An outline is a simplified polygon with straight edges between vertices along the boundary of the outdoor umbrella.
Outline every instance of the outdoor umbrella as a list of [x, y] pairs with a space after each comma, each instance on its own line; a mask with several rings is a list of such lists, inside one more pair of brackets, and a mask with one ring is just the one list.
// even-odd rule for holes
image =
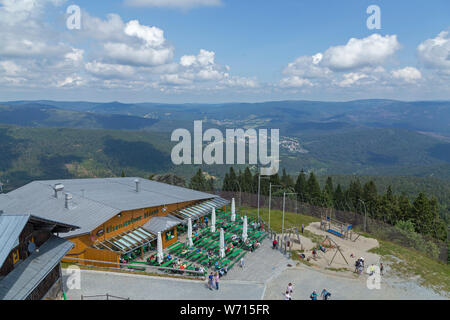
[[192, 233], [192, 222], [191, 218], [188, 218], [188, 235], [189, 247], [192, 247], [193, 246]]
[[211, 231], [213, 234], [216, 230], [215, 226], [216, 224], [216, 218], [215, 209], [213, 206], [212, 210], [211, 221]]
[[231, 209], [231, 221], [233, 221], [234, 222], [236, 218], [235, 211], [235, 200], [236, 199], [232, 198]]
[[225, 242], [224, 231], [222, 227], [220, 230], [220, 257], [223, 258], [225, 257]]
[[242, 240], [245, 241], [246, 241], [248, 236], [247, 233], [247, 216], [244, 216], [243, 228], [242, 235]]
[[161, 232], [158, 232], [157, 235], [157, 256], [158, 262], [160, 265], [163, 261], [163, 254], [162, 241]]

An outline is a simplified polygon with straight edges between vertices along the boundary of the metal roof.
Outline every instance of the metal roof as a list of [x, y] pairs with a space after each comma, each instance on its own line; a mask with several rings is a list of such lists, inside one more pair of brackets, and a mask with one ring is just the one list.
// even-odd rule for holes
[[62, 259], [68, 251], [72, 249], [74, 245], [73, 243], [64, 239], [52, 235], [39, 249], [39, 252], [35, 252], [22, 262], [11, 272], [0, 281], [0, 300], [22, 300], [27, 298], [37, 286]]
[[181, 224], [182, 222], [183, 221], [172, 216], [168, 215], [169, 216], [159, 217], [154, 217], [150, 219], [147, 223], [142, 226], [142, 228], [154, 234], [157, 234], [158, 232], [162, 232], [170, 229], [177, 225]]
[[173, 213], [176, 216], [183, 219], [183, 224], [187, 223], [188, 218], [195, 220], [199, 218], [210, 214], [213, 208], [219, 208], [229, 203], [230, 202], [220, 197], [216, 197], [216, 198], [191, 206], [181, 209]]
[[[0, 194], [0, 210], [7, 212], [23, 212], [52, 220], [61, 221], [81, 228], [67, 233], [67, 237], [88, 233], [114, 216], [123, 211], [151, 207], [196, 200], [204, 200], [218, 197], [215, 195], [144, 179], [133, 177], [123, 178], [106, 178], [38, 181], [32, 182], [7, 194]], [[60, 194], [55, 199], [53, 186], [57, 184], [65, 185], [63, 193], [70, 193], [73, 197], [70, 203], [69, 210], [65, 208], [64, 194]], [[136, 192], [136, 179], [140, 180], [139, 192]]]
[[10, 253], [18, 244], [18, 238], [29, 219], [31, 215], [14, 215], [0, 214], [0, 268]]

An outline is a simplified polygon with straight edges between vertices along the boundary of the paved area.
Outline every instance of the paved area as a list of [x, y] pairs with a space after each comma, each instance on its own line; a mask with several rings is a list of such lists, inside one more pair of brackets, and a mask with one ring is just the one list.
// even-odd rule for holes
[[320, 270], [316, 270], [302, 266], [287, 269], [278, 276], [270, 280], [267, 284], [264, 299], [269, 300], [283, 300], [287, 285], [290, 281], [294, 286], [292, 300], [307, 300], [314, 289], [320, 295], [321, 291], [325, 288], [332, 294], [331, 300], [375, 300], [386, 299], [390, 300], [407, 299], [413, 300], [446, 299], [431, 290], [420, 286], [412, 282], [386, 277], [382, 277], [380, 289], [368, 289], [366, 285], [367, 274], [357, 278], [351, 274], [344, 275]]
[[[258, 300], [262, 299], [264, 292], [264, 285], [255, 283], [236, 281], [221, 281], [219, 290], [209, 290], [206, 285], [206, 282], [189, 280], [164, 278], [130, 274], [124, 274], [109, 272], [85, 270], [81, 270], [81, 278], [80, 289], [71, 289], [65, 288], [68, 300], [77, 300], [81, 299], [81, 295], [87, 296], [92, 295], [103, 295], [108, 294], [133, 300], [179, 300], [183, 299], [202, 300]], [[67, 284], [67, 277], [63, 269], [63, 275], [64, 283]]]
[[381, 289], [368, 289], [366, 284], [367, 274], [357, 278], [354, 274], [320, 270], [314, 267], [309, 267], [290, 260], [279, 251], [271, 249], [271, 240], [265, 238], [261, 247], [254, 252], [249, 252], [245, 257], [244, 269], [236, 264], [225, 277], [221, 279], [219, 291], [208, 289], [205, 281], [198, 281], [109, 272], [85, 270], [81, 270], [81, 289], [75, 290], [66, 289], [68, 299], [80, 299], [82, 295], [100, 295], [109, 294], [125, 298], [147, 300], [177, 300], [182, 299], [205, 300], [259, 300], [264, 299], [283, 300], [288, 282], [294, 283], [294, 291], [292, 296], [293, 300], [308, 300], [313, 289], [319, 294], [325, 288], [332, 293], [331, 300], [341, 300], [416, 299], [420, 300], [431, 299], [447, 299], [429, 289], [419, 286], [416, 282], [389, 276], [382, 277]]
[[286, 269], [288, 264], [295, 264], [294, 262], [283, 255], [280, 251], [272, 249], [270, 240], [267, 238], [261, 243], [261, 247], [253, 252], [249, 252], [244, 258], [244, 267], [242, 268], [237, 263], [224, 279], [224, 281], [234, 280], [249, 281], [257, 283], [265, 283], [271, 278], [279, 274]]

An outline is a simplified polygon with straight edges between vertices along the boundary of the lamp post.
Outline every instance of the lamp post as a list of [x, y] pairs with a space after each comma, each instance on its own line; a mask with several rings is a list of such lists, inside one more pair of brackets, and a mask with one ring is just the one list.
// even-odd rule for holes
[[268, 226], [269, 230], [270, 228], [270, 220], [271, 214], [270, 216], [271, 210], [271, 191], [272, 187], [283, 187], [280, 185], [272, 185], [272, 183], [270, 183], [269, 192], [269, 211]]
[[288, 193], [284, 192], [283, 197], [283, 207], [282, 224], [282, 234], [284, 234], [284, 228], [285, 212], [285, 199], [286, 195], [294, 194], [298, 195], [298, 193], [293, 193], [295, 192]]
[[[259, 218], [260, 202], [260, 188], [261, 176], [259, 172], [258, 177], [258, 195], [257, 212], [257, 220], [259, 223]], [[271, 179], [270, 178], [269, 176], [265, 176], [262, 178], [267, 178]]]
[[366, 232], [366, 224], [367, 214], [366, 205], [364, 201], [360, 199], [357, 199], [362, 203], [363, 203], [365, 211], [364, 218], [364, 232]]

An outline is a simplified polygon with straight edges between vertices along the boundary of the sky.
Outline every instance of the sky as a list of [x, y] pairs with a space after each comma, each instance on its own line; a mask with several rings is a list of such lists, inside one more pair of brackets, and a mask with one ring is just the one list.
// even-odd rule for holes
[[253, 102], [275, 100], [307, 100], [338, 101], [378, 98], [406, 100], [450, 100], [450, 2], [446, 0], [383, 0], [341, 0], [116, 0], [0, 0], [0, 101], [49, 99], [60, 100], [183, 103]]

